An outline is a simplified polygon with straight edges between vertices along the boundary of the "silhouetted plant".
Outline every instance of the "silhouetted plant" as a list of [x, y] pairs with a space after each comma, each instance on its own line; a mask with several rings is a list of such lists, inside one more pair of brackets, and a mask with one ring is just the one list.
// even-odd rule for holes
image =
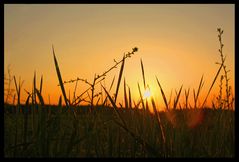
[[[225, 60], [226, 58], [223, 54], [223, 50], [224, 44], [222, 42], [222, 38], [223, 30], [221, 28], [217, 28], [218, 34], [219, 32], [218, 36], [220, 45], [219, 51], [221, 59], [221, 62], [219, 63], [217, 62], [215, 63], [220, 65], [220, 66], [215, 77], [214, 78], [214, 79], [210, 87], [206, 97], [201, 107], [203, 108], [210, 93], [212, 88], [214, 85], [216, 81], [218, 76], [219, 76], [221, 70], [223, 67], [224, 73], [223, 77], [225, 77], [226, 87], [226, 98], [223, 100], [222, 98], [222, 103], [223, 101], [226, 105], [226, 108], [231, 108], [233, 107], [229, 107], [233, 105], [234, 98], [232, 96], [231, 103], [230, 100], [231, 91], [228, 84], [228, 82], [229, 80], [227, 75], [229, 71], [230, 70], [226, 70]], [[220, 93], [218, 94], [220, 95]], [[220, 98], [220, 96], [218, 97]]]
[[5, 80], [4, 85], [4, 95], [6, 95], [5, 101], [3, 102], [8, 103], [9, 103], [9, 98], [12, 97], [14, 98], [13, 94], [14, 90], [15, 89], [11, 88], [11, 85], [13, 78], [11, 74], [10, 65], [8, 65], [8, 69], [7, 74], [8, 72], [8, 76], [7, 78], [5, 73], [4, 76], [4, 82]]
[[[90, 86], [87, 90], [82, 93], [77, 97], [73, 100], [72, 104], [76, 105], [80, 102], [83, 101], [81, 98], [82, 96], [90, 90], [91, 90], [90, 102], [89, 102], [84, 99], [84, 100], [85, 101], [91, 104], [91, 108], [93, 106], [93, 102], [95, 97], [99, 96], [100, 93], [96, 95], [94, 94], [95, 86], [99, 83], [104, 80], [107, 74], [112, 70], [116, 68], [120, 63], [124, 63], [123, 62], [126, 58], [130, 58], [134, 53], [138, 51], [138, 49], [137, 47], [133, 47], [131, 52], [128, 52], [126, 55], [125, 53], [123, 57], [120, 61], [116, 61], [114, 58], [114, 62], [115, 64], [110, 68], [104, 72], [102, 74], [98, 75], [95, 74], [94, 78], [92, 83], [88, 82], [87, 79], [84, 79], [77, 77], [77, 79], [73, 79], [68, 81], [64, 81], [63, 84], [77, 82], [77, 81], [81, 81], [84, 82]], [[117, 97], [117, 92], [114, 97], [115, 101]], [[80, 101], [77, 101], [78, 100]]]
[[[221, 63], [215, 63], [221, 65], [223, 67], [224, 75], [221, 76], [221, 81], [219, 87], [220, 87], [219, 98], [220, 99], [222, 100], [218, 102], [220, 102], [220, 106], [223, 106], [223, 103], [227, 104], [225, 106], [228, 110], [230, 107], [230, 90], [228, 82], [229, 81], [228, 74], [228, 72], [231, 70], [227, 70], [225, 63], [226, 56], [223, 55], [223, 50], [224, 44], [222, 42], [222, 38], [223, 30], [220, 28], [217, 29], [217, 30], [219, 34], [218, 33], [218, 37], [220, 45], [220, 49], [218, 50], [220, 54], [221, 59]], [[225, 83], [226, 95], [225, 99], [222, 99], [222, 84], [224, 77], [225, 79]]]

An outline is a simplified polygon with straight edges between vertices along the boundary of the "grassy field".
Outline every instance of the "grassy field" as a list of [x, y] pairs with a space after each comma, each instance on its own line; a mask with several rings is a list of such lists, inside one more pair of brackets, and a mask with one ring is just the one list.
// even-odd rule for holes
[[[126, 124], [128, 128], [121, 127], [117, 117], [114, 113], [112, 108], [106, 107], [96, 107], [90, 112], [86, 110], [90, 107], [77, 107], [77, 120], [74, 119], [71, 113], [66, 113], [58, 111], [60, 107], [46, 106], [39, 108], [33, 119], [32, 112], [28, 114], [20, 113], [12, 113], [6, 112], [4, 119], [5, 123], [4, 150], [6, 157], [234, 157], [235, 132], [234, 131], [234, 112], [229, 110], [198, 109], [174, 110], [159, 113], [165, 136], [165, 144], [163, 141], [160, 130], [155, 115], [143, 110], [119, 109], [119, 112]], [[20, 108], [27, 109], [26, 105]], [[5, 106], [5, 110], [10, 108]]]
[[[190, 89], [183, 91], [183, 85], [176, 93], [176, 97], [167, 99], [163, 89], [157, 77], [156, 78], [165, 106], [165, 111], [158, 112], [153, 95], [147, 98], [143, 98], [143, 93], [147, 86], [144, 70], [143, 62], [141, 59], [141, 65], [144, 88], [142, 91], [138, 83], [138, 88], [140, 96], [138, 102], [134, 102], [131, 95], [130, 88], [126, 86], [125, 79], [123, 83], [124, 97], [124, 102], [118, 105], [117, 98], [123, 74], [125, 59], [130, 58], [139, 48], [134, 48], [119, 61], [115, 61], [113, 66], [100, 75], [95, 76], [92, 84], [86, 80], [78, 78], [70, 81], [63, 81], [55, 53], [53, 47], [53, 56], [57, 75], [62, 93], [58, 105], [47, 105], [42, 96], [42, 90], [43, 78], [41, 78], [39, 89], [36, 85], [36, 74], [33, 79], [33, 87], [31, 93], [25, 90], [28, 95], [24, 105], [20, 103], [21, 96], [22, 82], [17, 83], [15, 76], [13, 78], [15, 86], [15, 95], [13, 95], [13, 103], [5, 102], [4, 107], [4, 151], [5, 157], [235, 157], [235, 122], [234, 101], [228, 81], [226, 67], [224, 63], [225, 59], [222, 52], [223, 45], [221, 36], [223, 31], [218, 28], [220, 47], [219, 51], [221, 59], [220, 66], [214, 78], [203, 103], [199, 106], [198, 99], [204, 83], [202, 76], [197, 90], [193, 89], [192, 91], [194, 102], [193, 106], [189, 103], [188, 98]], [[89, 89], [79, 95], [74, 94], [73, 100], [67, 98], [64, 85], [68, 83], [76, 83], [75, 90], [79, 80], [89, 85]], [[110, 91], [115, 79], [114, 77], [109, 89], [105, 87], [100, 82], [106, 77], [108, 72], [117, 67], [121, 65], [114, 95]], [[220, 86], [220, 91], [215, 101], [211, 101], [213, 106], [208, 109], [205, 105], [208, 97], [220, 73], [221, 75]], [[95, 92], [95, 85], [100, 84], [105, 95], [103, 99], [102, 92]], [[222, 82], [225, 81], [225, 95], [222, 95]], [[90, 104], [87, 106], [82, 106], [80, 101], [86, 101]], [[11, 89], [8, 85], [7, 92], [7, 96], [11, 96]], [[183, 102], [180, 96], [184, 91], [185, 97]], [[84, 93], [88, 93], [88, 98], [81, 97]], [[149, 112], [149, 108], [153, 108], [153, 112]], [[17, 104], [14, 103], [17, 97]]]

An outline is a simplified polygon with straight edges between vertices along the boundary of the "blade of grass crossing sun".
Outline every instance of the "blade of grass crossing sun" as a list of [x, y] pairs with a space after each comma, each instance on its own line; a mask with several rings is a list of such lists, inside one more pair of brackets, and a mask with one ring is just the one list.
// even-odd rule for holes
[[[59, 82], [62, 92], [65, 102], [66, 106], [66, 110], [68, 110], [69, 106], [65, 91], [65, 90], [62, 79], [60, 71], [57, 60], [55, 54], [53, 45], [52, 47], [53, 51], [54, 61], [56, 69], [57, 75]], [[76, 115], [73, 109], [71, 109], [74, 115], [74, 116], [76, 120]]]
[[123, 72], [125, 61], [125, 54], [123, 57], [123, 61], [122, 62], [120, 71], [117, 85], [116, 89], [115, 98], [115, 102], [116, 104], [118, 92], [121, 80]]

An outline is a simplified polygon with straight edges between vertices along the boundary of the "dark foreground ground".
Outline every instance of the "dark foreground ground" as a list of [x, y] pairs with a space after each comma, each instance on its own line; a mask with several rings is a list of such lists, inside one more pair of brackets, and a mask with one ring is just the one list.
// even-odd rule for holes
[[88, 107], [80, 107], [74, 108], [76, 112], [76, 119], [70, 110], [65, 112], [65, 108], [54, 106], [48, 106], [32, 105], [16, 107], [17, 106], [4, 105], [4, 151], [5, 157], [234, 157], [235, 155], [235, 116], [234, 111], [227, 110], [195, 109], [171, 110], [167, 112], [161, 112], [158, 117], [152, 114], [147, 111], [131, 109], [119, 109], [117, 113], [113, 108], [96, 106], [93, 110]]

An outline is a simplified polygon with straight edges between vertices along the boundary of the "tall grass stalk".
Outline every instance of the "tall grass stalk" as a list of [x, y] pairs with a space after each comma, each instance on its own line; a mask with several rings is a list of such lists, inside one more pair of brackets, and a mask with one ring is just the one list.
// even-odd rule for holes
[[222, 28], [219, 28], [217, 29], [219, 34], [218, 35], [220, 46], [219, 52], [220, 54], [221, 60], [221, 64], [223, 68], [225, 80], [226, 96], [225, 102], [227, 106], [227, 109], [231, 108], [230, 107], [230, 97], [229, 82], [228, 75], [227, 75], [229, 71], [229, 70], [226, 69], [226, 65], [224, 63], [225, 58], [223, 54], [223, 50], [224, 44], [222, 42], [222, 38], [223, 30], [220, 29]]
[[[138, 84], [138, 88], [140, 96], [140, 100], [139, 104], [136, 105], [139, 105], [141, 102], [143, 110], [145, 111], [145, 107], [142, 94], [141, 91], [139, 83]], [[139, 106], [137, 106], [137, 107], [138, 107]]]
[[199, 85], [197, 92], [197, 94], [196, 94], [194, 89], [193, 88], [194, 102], [194, 108], [197, 108], [197, 103], [199, 95], [204, 83], [203, 80], [203, 75], [202, 75]]
[[185, 107], [187, 110], [188, 106], [188, 101], [190, 89], [189, 87], [187, 91], [185, 89]]
[[[110, 92], [113, 86], [115, 80], [115, 76], [114, 76], [110, 86], [109, 91]], [[107, 104], [108, 95], [107, 97], [107, 94], [104, 100], [103, 105], [103, 107], [106, 103]]]
[[130, 87], [128, 87], [129, 100], [129, 108], [132, 109], [132, 103], [131, 94]]
[[36, 132], [36, 121], [35, 123], [36, 119], [35, 121], [36, 115], [35, 113], [36, 109], [36, 91], [35, 93], [36, 85], [36, 72], [34, 71], [33, 83], [32, 88], [32, 128], [33, 134], [32, 132], [33, 137], [35, 136]]
[[119, 89], [122, 76], [125, 62], [125, 56], [124, 54], [122, 61], [123, 59], [121, 66], [121, 68], [119, 74], [117, 85], [115, 95], [115, 97], [114, 100], [116, 104]]
[[169, 103], [168, 103], [164, 92], [161, 86], [159, 81], [158, 80], [157, 75], [156, 78], [158, 84], [160, 88], [160, 89], [164, 102], [165, 105], [167, 110], [169, 110]]
[[166, 142], [165, 133], [160, 119], [159, 112], [157, 110], [154, 99], [155, 98], [151, 97], [151, 101], [155, 116], [157, 120], [158, 125], [160, 130], [163, 142], [164, 146]]
[[110, 95], [105, 88], [106, 87], [104, 87], [101, 85], [102, 86], [110, 101], [113, 107], [115, 112], [116, 112], [116, 114], [123, 124], [125, 126], [126, 126], [126, 122], [125, 121], [119, 112], [119, 111], [114, 100], [112, 99]]
[[[14, 79], [14, 81], [17, 94], [17, 99], [18, 97], [17, 104], [15, 118], [15, 138], [14, 145], [17, 146], [18, 142], [18, 120], [20, 111], [21, 107], [20, 100], [21, 89], [23, 82], [21, 84], [21, 78], [19, 78], [19, 86], [17, 86], [17, 84], [15, 76], [13, 77]], [[17, 147], [14, 148], [13, 156], [15, 157], [17, 154]]]
[[125, 108], [128, 109], [128, 101], [126, 89], [126, 82], [124, 77], [124, 96]]
[[226, 57], [223, 57], [223, 54], [222, 49], [224, 45], [222, 44], [221, 40], [221, 36], [223, 33], [220, 28], [218, 28], [219, 36], [218, 34], [220, 44], [220, 48], [219, 50], [221, 57], [222, 55], [221, 59], [221, 63], [220, 64], [219, 62], [220, 66], [215, 76], [209, 89], [207, 94], [201, 107], [202, 108], [204, 108], [204, 106], [211, 91], [220, 73], [220, 72], [224, 65], [224, 63], [226, 59]]
[[66, 110], [70, 108], [74, 115], [74, 116], [76, 120], [76, 114], [73, 108], [71, 107], [69, 107], [69, 105], [66, 95], [65, 90], [62, 79], [60, 71], [57, 60], [55, 55], [54, 48], [52, 45], [53, 53], [54, 61], [57, 74], [57, 75], [59, 82], [59, 83], [61, 87], [62, 92], [65, 102], [66, 106]]
[[[5, 91], [8, 91], [6, 93], [6, 97], [4, 102], [7, 103], [9, 103], [9, 101], [8, 101], [14, 90], [14, 89], [11, 88], [11, 85], [13, 78], [11, 74], [10, 68], [10, 64], [8, 67], [8, 78], [5, 78], [5, 73], [4, 76], [4, 80], [8, 81], [6, 82], [7, 86], [6, 90], [5, 88], [4, 90], [4, 94], [5, 96]], [[5, 86], [5, 81], [4, 83], [4, 88]]]
[[[141, 67], [143, 80], [144, 88], [144, 92], [146, 89], [146, 82], [144, 68], [142, 59], [140, 59], [141, 63]], [[146, 110], [149, 111], [148, 102], [146, 97], [145, 101], [146, 99]]]
[[183, 85], [182, 85], [179, 91], [179, 92], [178, 94], [176, 90], [176, 98], [174, 100], [174, 104], [173, 108], [176, 109], [180, 96], [182, 89]]

